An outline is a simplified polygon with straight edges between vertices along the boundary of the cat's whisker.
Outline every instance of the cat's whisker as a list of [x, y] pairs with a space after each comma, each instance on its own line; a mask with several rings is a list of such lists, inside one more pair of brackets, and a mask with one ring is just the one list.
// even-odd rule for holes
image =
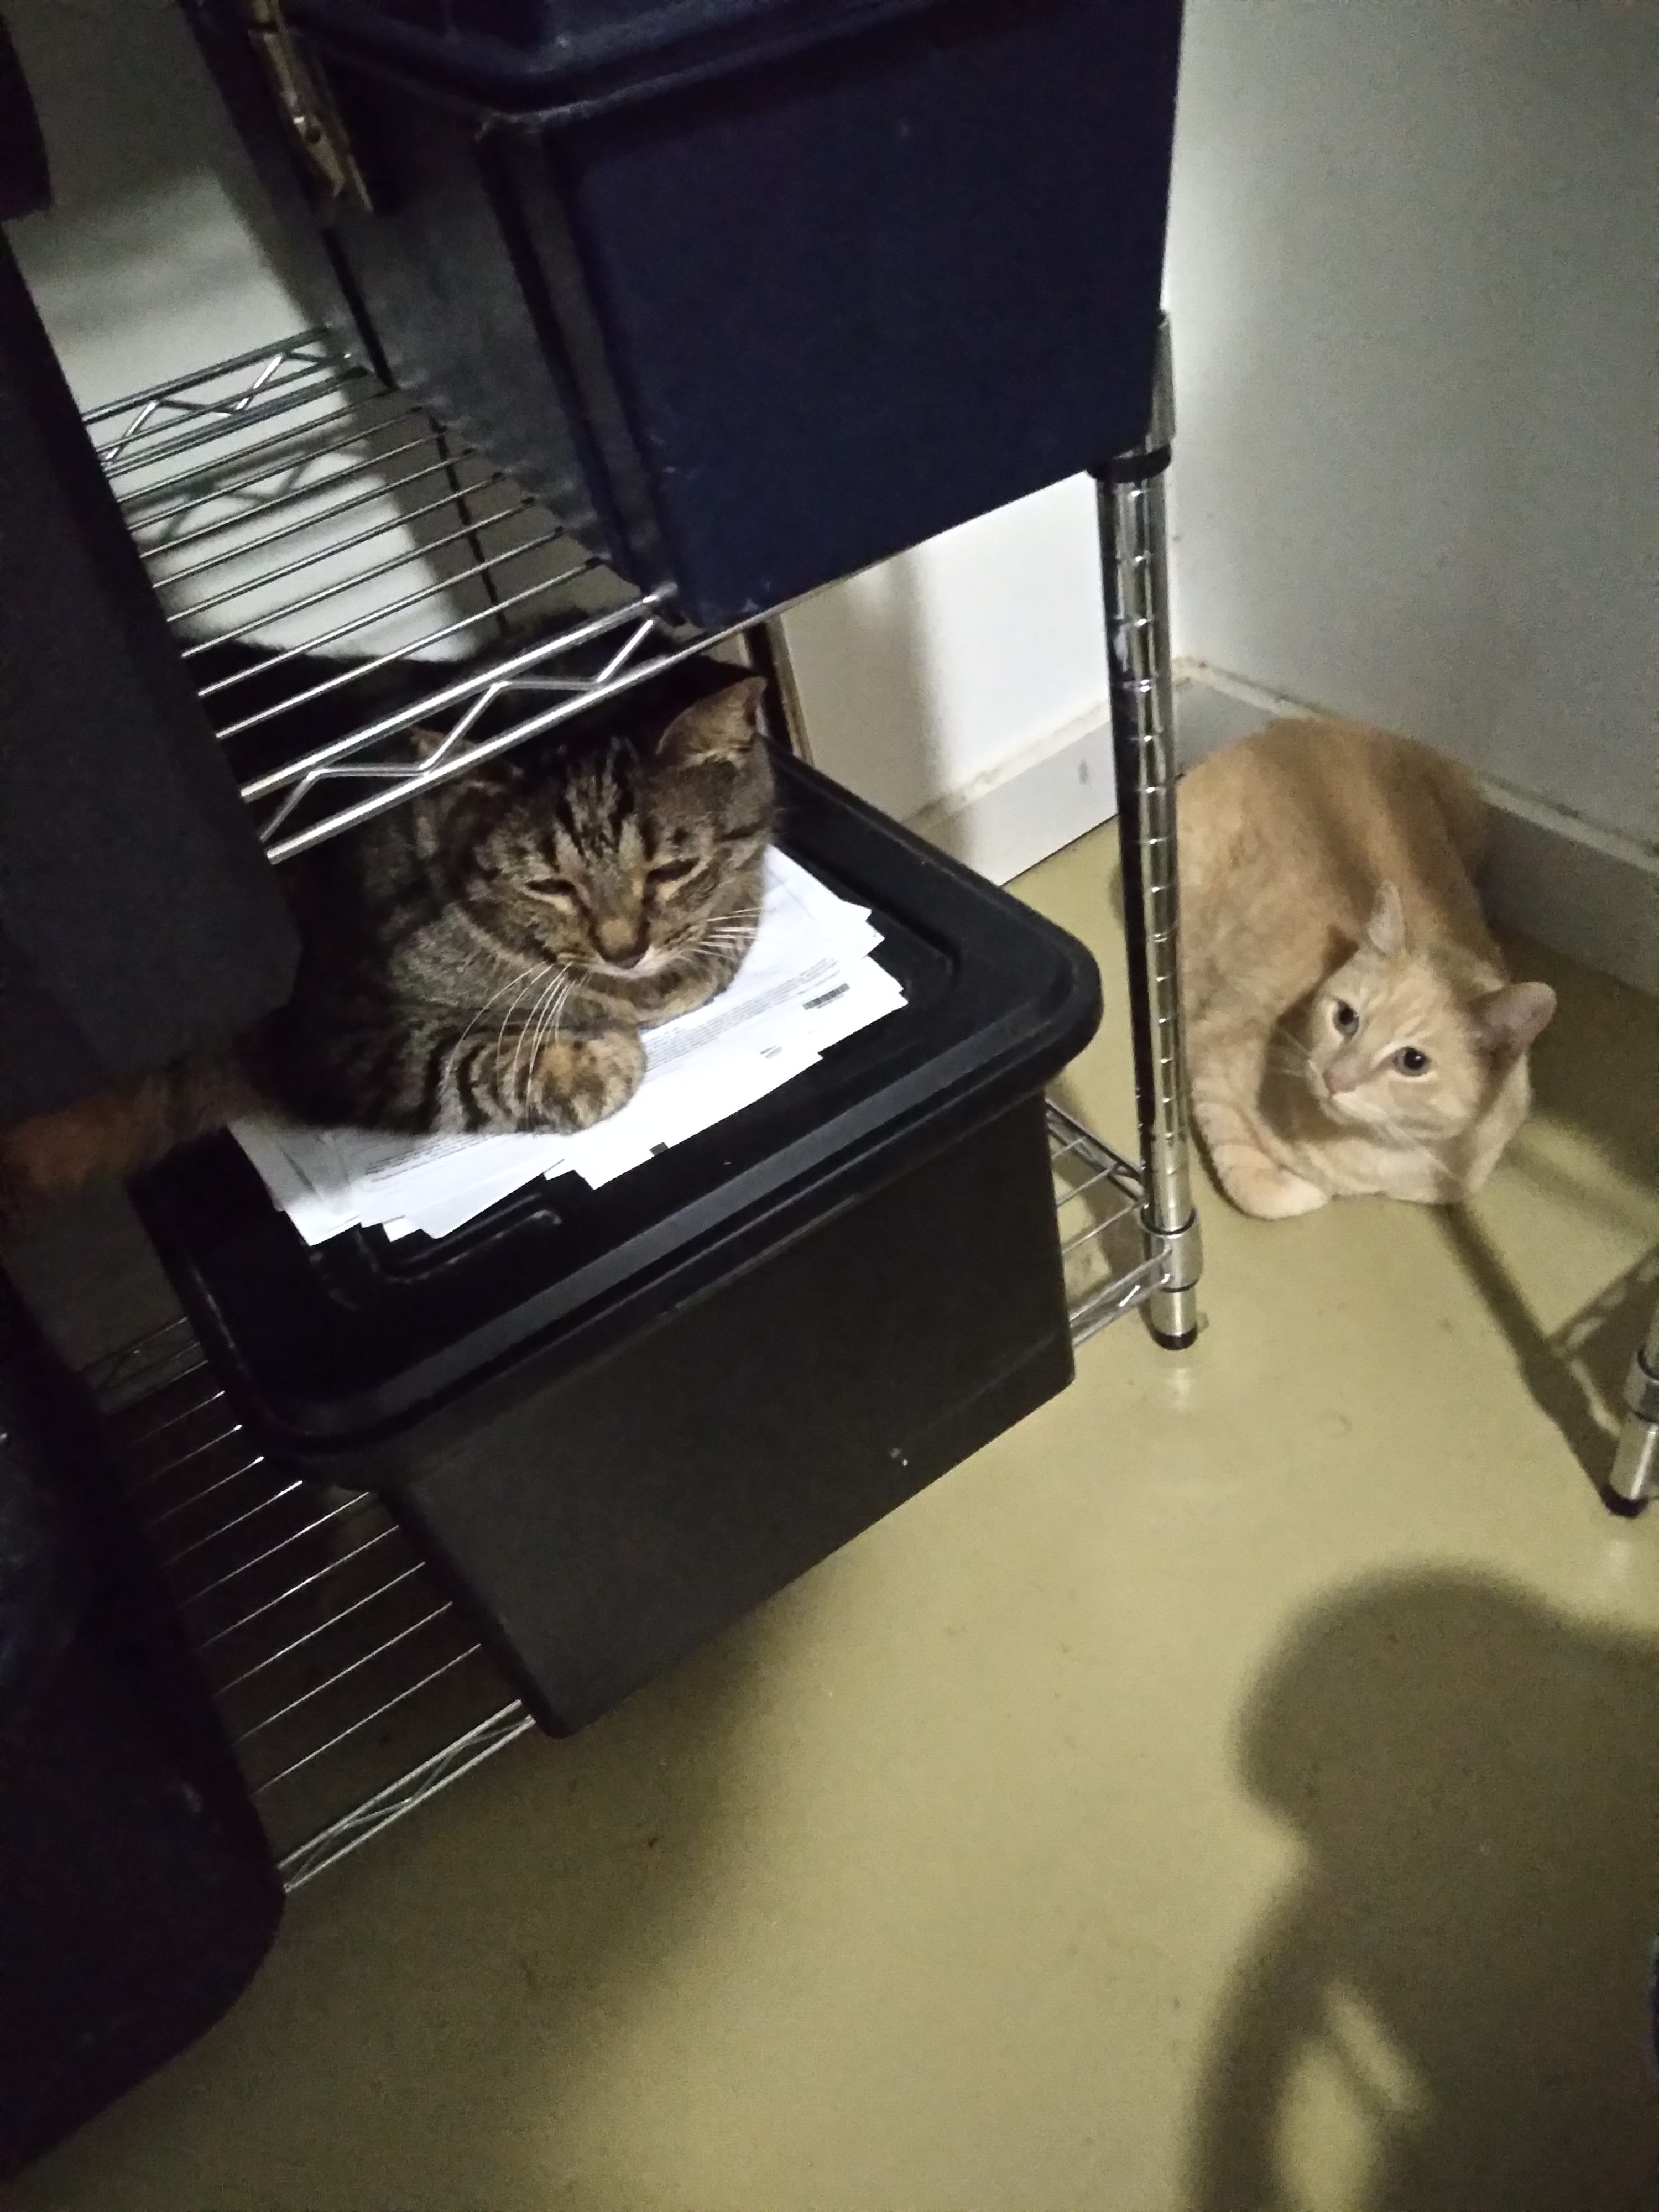
[[[518, 1006], [526, 994], [515, 990], [502, 1017], [502, 1025], [495, 1032], [495, 1060], [500, 1065], [500, 1057], [507, 1049], [507, 1026], [518, 1011]], [[525, 1043], [525, 1030], [520, 1025], [514, 1039], [514, 1062], [507, 1073], [507, 1082], [504, 1085], [504, 1093], [510, 1100], [515, 1078], [518, 1073], [518, 1054], [520, 1046]]]
[[458, 1051], [483, 1017], [505, 992], [525, 985], [547, 970], [544, 966], [538, 969], [529, 969], [515, 971], [481, 1003], [457, 1039], [454, 1049]]
[[[518, 1110], [517, 1091], [518, 1072], [527, 1032], [526, 1024], [520, 1024], [514, 1032], [514, 1049], [501, 1087], [502, 1094], [510, 1112], [516, 1114]], [[505, 1024], [498, 1050], [505, 1050]], [[532, 1001], [532, 1009], [538, 1000]]]
[[719, 971], [719, 962], [704, 945], [697, 945], [684, 949], [678, 957], [684, 970], [692, 975], [705, 970], [716, 975]]
[[546, 1042], [556, 1042], [563, 1013], [576, 987], [577, 976], [573, 970], [561, 978], [562, 987], [553, 998], [544, 1024], [544, 1035], [538, 1046], [538, 1053]]
[[[507, 1088], [509, 1097], [516, 1100], [520, 1066], [540, 1019], [542, 1009], [564, 981], [562, 968], [556, 969], [551, 981], [538, 993], [524, 1024], [520, 1026], [508, 1075]], [[526, 1061], [523, 1098], [516, 1103], [520, 1114], [528, 1104], [529, 1088], [537, 1063], [538, 1048], [532, 1046]]]
[[521, 1061], [526, 1062], [525, 1076], [526, 1097], [535, 1064], [535, 1055], [532, 1041], [544, 1007], [558, 986], [561, 977], [556, 974], [538, 989], [519, 1030], [511, 1072], [511, 1083], [516, 1091]]
[[1426, 1143], [1413, 1136], [1390, 1117], [1383, 1116], [1376, 1125], [1380, 1133], [1390, 1142], [1417, 1155], [1438, 1172], [1443, 1172], [1443, 1164]]
[[[548, 970], [544, 968], [536, 971], [533, 975], [520, 979], [520, 987], [514, 993], [502, 1015], [498, 1032], [496, 1051], [498, 1058], [505, 1050], [505, 1043], [509, 1024], [526, 991], [535, 988]], [[517, 1048], [512, 1067], [516, 1071]]]
[[556, 1039], [563, 1014], [578, 984], [579, 977], [577, 971], [573, 969], [561, 974], [556, 988], [549, 994], [540, 1023], [535, 1049], [538, 1055], [550, 1039]]

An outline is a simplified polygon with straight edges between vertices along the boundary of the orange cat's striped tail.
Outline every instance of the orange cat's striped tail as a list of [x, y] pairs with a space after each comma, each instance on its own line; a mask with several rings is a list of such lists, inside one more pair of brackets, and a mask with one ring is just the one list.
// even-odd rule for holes
[[63, 1109], [0, 1128], [0, 1224], [15, 1220], [42, 1200], [135, 1173], [159, 1160], [177, 1146], [218, 1127], [253, 1103], [248, 1087], [230, 1062], [223, 1057], [183, 1060], [131, 1083], [99, 1091]]

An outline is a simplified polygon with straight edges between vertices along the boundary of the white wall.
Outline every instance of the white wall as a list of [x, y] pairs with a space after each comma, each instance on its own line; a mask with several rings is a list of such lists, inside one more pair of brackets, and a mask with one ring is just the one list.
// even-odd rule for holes
[[1659, 832], [1649, 577], [1656, 520], [1652, 164], [1659, 21], [1652, 5], [1503, 4], [1498, 0], [1189, 0], [1168, 282], [1177, 356], [1177, 643], [1181, 651], [1265, 688], [1422, 735], [1486, 773], [1632, 836]]
[[1021, 746], [1099, 710], [1107, 695], [1094, 489], [1088, 477], [1069, 481], [951, 532], [817, 596], [788, 618], [788, 635], [818, 757], [834, 754], [838, 769], [876, 803], [902, 817], [993, 769]]
[[1094, 486], [1080, 477], [952, 531], [818, 595], [787, 617], [787, 629], [815, 760], [845, 783], [900, 818], [916, 820], [997, 877], [1012, 874], [1106, 817], [1112, 806], [1105, 651]]
[[306, 318], [276, 267], [274, 225], [248, 164], [174, 0], [4, 0], [4, 15], [40, 112], [54, 186], [52, 210], [9, 225], [9, 238], [78, 400], [86, 407], [295, 332]]
[[[1505, 4], [1497, 0], [1188, 0], [1167, 288], [1175, 326], [1179, 422], [1172, 492], [1177, 650], [1254, 688], [1421, 734], [1490, 777], [1630, 841], [1659, 834], [1649, 573], [1659, 499], [1654, 442], [1651, 162], [1659, 17], [1652, 5]], [[792, 625], [814, 742], [834, 772], [906, 817], [1006, 771], [1069, 716], [1104, 711], [1092, 533], [1080, 484], [975, 525], [824, 597]], [[1599, 960], [1609, 920], [1568, 947]], [[1559, 899], [1537, 925], [1561, 936]]]

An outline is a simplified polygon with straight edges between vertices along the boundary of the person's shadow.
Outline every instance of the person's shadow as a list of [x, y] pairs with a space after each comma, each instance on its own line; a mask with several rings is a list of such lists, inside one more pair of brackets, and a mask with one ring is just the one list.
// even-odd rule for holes
[[1297, 1832], [1307, 1857], [1236, 1973], [1212, 2049], [1197, 2127], [1193, 2212], [1635, 2212], [1659, 2202], [1651, 1961], [1659, 1906], [1659, 1644], [1565, 1620], [1519, 1590], [1449, 1572], [1417, 1574], [1346, 1595], [1305, 1623], [1260, 1682], [1243, 1724], [1242, 1761], [1252, 1792]]

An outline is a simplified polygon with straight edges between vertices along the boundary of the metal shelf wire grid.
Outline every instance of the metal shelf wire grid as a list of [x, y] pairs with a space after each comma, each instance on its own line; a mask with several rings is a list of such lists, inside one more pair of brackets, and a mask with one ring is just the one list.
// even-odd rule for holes
[[1163, 1284], [1166, 1254], [1162, 1242], [1148, 1239], [1142, 1224], [1144, 1184], [1140, 1170], [1051, 1100], [1046, 1104], [1049, 1147], [1073, 1343], [1079, 1346], [1103, 1328], [1146, 1301]]
[[[721, 641], [681, 623], [665, 595], [626, 586], [574, 542], [554, 515], [416, 404], [313, 332], [127, 397], [87, 416], [103, 466], [272, 860], [287, 859]], [[333, 1490], [272, 1468], [251, 1444], [182, 1319], [103, 1363], [93, 1377], [134, 1498], [236, 1748], [289, 1888], [298, 1888], [534, 1725], [404, 1533], [373, 1496]], [[1051, 1103], [1049, 1146], [1073, 1340], [1079, 1343], [1159, 1287], [1165, 1255], [1144, 1239], [1139, 1170]]]
[[100, 459], [270, 858], [281, 861], [578, 714], [735, 632], [697, 633], [677, 617], [665, 591], [639, 592], [574, 543], [558, 518], [416, 404], [314, 331], [112, 402], [85, 417]]
[[91, 1372], [126, 1484], [229, 1734], [289, 1889], [296, 1889], [533, 1726], [404, 1534], [372, 1495], [336, 1489], [273, 1469], [249, 1441], [182, 1319]]
[[[100, 1364], [88, 1376], [103, 1407], [125, 1480], [233, 1741], [289, 1889], [295, 1890], [532, 1729], [533, 1723], [400, 1528], [373, 1495], [332, 1488], [272, 1467], [251, 1443], [182, 1318]], [[1049, 1107], [1049, 1142], [1074, 1340], [1079, 1343], [1155, 1288], [1157, 1264], [1144, 1258], [1138, 1230], [1139, 1182], [1134, 1168], [1059, 1109]]]

